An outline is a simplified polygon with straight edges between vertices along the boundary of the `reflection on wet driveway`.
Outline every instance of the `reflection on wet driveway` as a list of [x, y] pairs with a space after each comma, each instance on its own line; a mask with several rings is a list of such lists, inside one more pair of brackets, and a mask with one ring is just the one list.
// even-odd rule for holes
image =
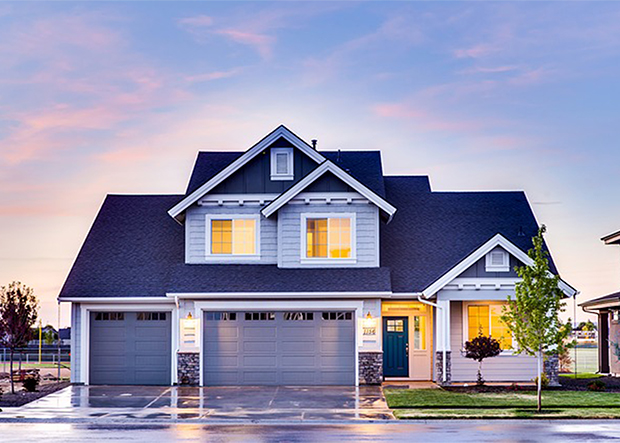
[[203, 387], [91, 386], [72, 386], [19, 408], [8, 408], [0, 414], [0, 420], [51, 420], [55, 419], [76, 420], [145, 420], [150, 421], [251, 420], [255, 421], [272, 420], [297, 421], [328, 420], [384, 420], [393, 418], [387, 406], [380, 387]]

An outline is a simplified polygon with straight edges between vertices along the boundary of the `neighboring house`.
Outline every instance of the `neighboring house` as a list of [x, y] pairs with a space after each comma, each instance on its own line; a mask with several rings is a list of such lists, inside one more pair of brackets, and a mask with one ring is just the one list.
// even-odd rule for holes
[[[500, 339], [505, 349], [499, 357], [485, 361], [485, 378], [490, 381], [529, 381], [536, 376], [536, 359], [511, 353], [512, 338], [499, 319], [502, 306], [518, 280], [514, 266], [532, 261], [526, 254], [539, 227], [523, 192], [432, 192], [427, 176], [385, 176], [379, 151], [318, 151], [282, 125], [245, 152], [199, 152], [185, 195], [108, 195], [61, 290], [60, 301], [72, 303], [72, 382], [91, 384], [308, 385], [352, 385], [378, 383], [385, 379], [475, 382], [478, 363], [463, 357], [463, 343], [481, 330]], [[571, 297], [576, 291], [562, 281], [561, 288]]]
[[69, 346], [71, 342], [71, 329], [70, 327], [68, 328], [63, 328], [59, 329], [59, 338], [61, 341], [60, 345], [65, 346]]
[[[607, 374], [620, 374], [620, 292], [616, 292], [579, 304], [585, 312], [594, 313], [598, 315], [598, 339], [599, 361], [599, 372]], [[620, 231], [617, 231], [600, 239], [607, 245], [620, 245]]]

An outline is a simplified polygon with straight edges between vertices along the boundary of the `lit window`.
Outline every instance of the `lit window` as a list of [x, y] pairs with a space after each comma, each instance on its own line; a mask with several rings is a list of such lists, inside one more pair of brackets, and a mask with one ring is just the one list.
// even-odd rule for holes
[[306, 221], [306, 257], [311, 258], [352, 258], [351, 224], [351, 218], [308, 218]]
[[413, 350], [426, 350], [426, 316], [414, 316], [413, 319], [414, 328], [413, 329]]
[[472, 305], [468, 306], [468, 341], [476, 337], [481, 333], [485, 336], [491, 336], [499, 341], [502, 349], [507, 349], [512, 347], [512, 336], [506, 324], [501, 321], [502, 309], [503, 305], [497, 304], [493, 305]]
[[234, 255], [247, 255], [256, 253], [256, 219], [215, 219], [211, 221], [211, 254]]
[[294, 160], [293, 148], [271, 148], [271, 180], [293, 180], [294, 176], [293, 167], [293, 158]]

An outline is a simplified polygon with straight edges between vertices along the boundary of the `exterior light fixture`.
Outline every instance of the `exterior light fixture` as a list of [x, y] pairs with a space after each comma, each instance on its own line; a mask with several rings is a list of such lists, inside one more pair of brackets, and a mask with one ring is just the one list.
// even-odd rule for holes
[[370, 311], [369, 310], [363, 321], [363, 335], [367, 336], [370, 335], [376, 335], [376, 320], [372, 315]]
[[194, 318], [190, 311], [185, 318], [180, 319], [180, 349], [183, 351], [195, 351], [198, 347], [198, 343], [199, 323], [198, 319]]

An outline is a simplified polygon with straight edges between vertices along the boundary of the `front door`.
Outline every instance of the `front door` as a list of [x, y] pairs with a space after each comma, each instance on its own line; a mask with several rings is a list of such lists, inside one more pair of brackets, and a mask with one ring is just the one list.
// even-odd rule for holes
[[385, 377], [409, 377], [409, 366], [408, 321], [408, 317], [383, 317], [383, 342], [384, 360], [383, 364]]

